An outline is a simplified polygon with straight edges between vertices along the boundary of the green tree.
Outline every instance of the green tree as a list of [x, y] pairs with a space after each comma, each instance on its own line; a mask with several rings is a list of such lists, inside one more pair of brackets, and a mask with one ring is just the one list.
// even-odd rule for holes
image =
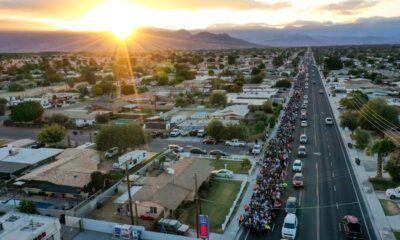
[[76, 79], [68, 79], [67, 82], [68, 87], [72, 89], [73, 88], [74, 88], [76, 81]]
[[339, 57], [335, 56], [331, 56], [327, 58], [326, 58], [324, 62], [324, 66], [326, 70], [330, 71], [333, 70], [338, 70], [343, 68], [343, 64], [340, 59]]
[[210, 104], [215, 107], [218, 107], [225, 106], [227, 102], [227, 97], [225, 92], [217, 91], [215, 91], [210, 95], [209, 100]]
[[265, 113], [273, 113], [273, 107], [271, 101], [266, 101], [262, 104], [262, 108]]
[[110, 114], [106, 113], [104, 114], [97, 114], [95, 117], [96, 122], [101, 124], [105, 124], [109, 122], [110, 120]]
[[146, 143], [149, 139], [140, 125], [136, 123], [131, 123], [133, 124], [121, 125], [103, 126], [100, 130], [98, 134], [96, 139], [96, 143], [98, 150], [104, 151], [113, 147], [118, 147], [120, 150], [125, 151], [129, 148], [133, 148], [138, 147]]
[[290, 88], [291, 86], [291, 82], [288, 80], [282, 79], [284, 80], [280, 80], [275, 83], [274, 87], [277, 88]]
[[346, 128], [346, 127], [353, 133], [354, 131], [359, 125], [358, 121], [359, 115], [358, 113], [350, 111], [346, 111], [340, 115], [340, 125], [342, 128]]
[[34, 202], [30, 200], [22, 200], [21, 202], [20, 200], [19, 206], [17, 208], [19, 212], [30, 214], [37, 214], [38, 212], [36, 208], [36, 206]]
[[385, 165], [384, 168], [389, 174], [391, 177], [393, 181], [400, 181], [400, 150], [398, 149], [392, 153], [390, 158]]
[[93, 85], [96, 84], [96, 78], [95, 74], [91, 71], [91, 69], [87, 67], [88, 68], [83, 69], [81, 73], [81, 80]]
[[66, 131], [65, 127], [55, 123], [52, 124], [46, 127], [40, 131], [37, 137], [38, 142], [47, 144], [51, 145], [55, 145], [64, 139], [65, 136], [67, 131]]
[[253, 114], [253, 118], [255, 122], [261, 122], [265, 129], [265, 126], [267, 126], [268, 122], [268, 117], [265, 113], [260, 111], [261, 112], [257, 112]]
[[359, 128], [357, 128], [354, 133], [354, 137], [355, 143], [356, 141], [355, 147], [359, 149], [365, 149], [370, 142], [370, 136], [368, 132]]
[[14, 84], [10, 84], [8, 87], [8, 91], [11, 92], [20, 92], [25, 90], [23, 86], [17, 83], [12, 83]]
[[218, 140], [224, 139], [226, 131], [225, 127], [221, 121], [217, 120], [211, 120], [213, 121], [209, 122], [205, 128], [206, 134]]
[[19, 104], [11, 109], [11, 119], [16, 122], [30, 122], [38, 120], [42, 115], [44, 111], [43, 108], [40, 103], [33, 101], [27, 101], [25, 102], [19, 103]]
[[121, 93], [125, 95], [130, 95], [135, 93], [135, 86], [133, 85], [122, 84], [121, 87]]
[[245, 124], [241, 123], [239, 124], [232, 124], [227, 126], [226, 129], [226, 139], [236, 139], [247, 140], [247, 139], [249, 136], [249, 130], [247, 126]]
[[398, 117], [399, 113], [395, 107], [388, 105], [384, 99], [380, 98], [375, 98], [367, 103], [361, 108], [360, 113], [360, 119], [359, 117], [360, 126], [365, 129], [375, 130], [381, 132], [387, 129], [393, 128], [393, 126], [399, 126], [399, 121]]
[[48, 120], [49, 123], [51, 124], [55, 123], [60, 125], [63, 126], [67, 125], [69, 121], [69, 117], [61, 113], [56, 113], [58, 114], [53, 114]]
[[269, 127], [272, 128], [275, 126], [276, 122], [276, 118], [274, 115], [270, 117], [269, 120]]
[[377, 163], [376, 178], [382, 178], [382, 167], [383, 159], [396, 149], [396, 147], [392, 141], [387, 138], [383, 138], [383, 139], [376, 140], [368, 145], [366, 149], [366, 154], [369, 155], [377, 154]]
[[340, 99], [339, 104], [342, 106], [347, 108], [348, 109], [360, 110], [363, 106], [365, 104], [369, 101], [369, 99], [367, 95], [358, 90], [357, 91], [353, 91], [346, 95], [348, 96], [345, 98]]
[[0, 98], [0, 116], [4, 116], [5, 114], [7, 109], [7, 105], [8, 101], [4, 98]]
[[273, 66], [277, 68], [283, 65], [284, 63], [283, 57], [281, 55], [279, 56], [275, 56], [273, 59], [272, 64], [275, 65]]
[[183, 107], [187, 105], [187, 102], [184, 96], [177, 96], [175, 99], [175, 106], [178, 107]]
[[251, 168], [251, 164], [250, 160], [246, 158], [245, 160], [244, 158], [241, 162], [241, 167], [242, 169], [247, 170]]

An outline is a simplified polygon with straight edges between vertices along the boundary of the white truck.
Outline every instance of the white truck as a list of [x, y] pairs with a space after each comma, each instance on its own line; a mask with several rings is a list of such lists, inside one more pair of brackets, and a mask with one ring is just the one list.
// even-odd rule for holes
[[400, 185], [399, 187], [392, 189], [387, 189], [386, 192], [385, 191], [387, 197], [393, 200], [397, 198], [400, 198]]
[[148, 154], [147, 151], [143, 150], [136, 150], [123, 154], [125, 155], [120, 156], [117, 161], [113, 163], [113, 168], [116, 169], [120, 169], [124, 170], [125, 168], [126, 162], [128, 162], [127, 167], [128, 165], [128, 169], [130, 169], [134, 167], [140, 163], [144, 161], [148, 158]]
[[246, 146], [246, 142], [241, 141], [237, 139], [233, 139], [231, 140], [225, 141], [225, 145], [227, 146], [240, 147], [244, 147]]

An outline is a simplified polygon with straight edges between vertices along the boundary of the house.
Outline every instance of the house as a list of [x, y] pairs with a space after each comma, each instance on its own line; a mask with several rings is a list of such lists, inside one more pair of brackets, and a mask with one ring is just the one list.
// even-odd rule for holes
[[278, 91], [278, 89], [270, 88], [264, 88], [266, 89], [254, 90], [255, 89], [247, 90], [243, 89], [243, 92], [239, 93], [228, 93], [227, 96], [227, 102], [230, 104], [242, 104], [260, 106], [266, 101], [271, 100], [277, 95]]
[[44, 109], [48, 109], [51, 108], [51, 105], [48, 98], [45, 97], [41, 98], [32, 98], [34, 97], [29, 98], [11, 97], [10, 97], [6, 100], [8, 100], [8, 105], [11, 106], [15, 106], [19, 104], [19, 103], [31, 101], [40, 103], [41, 105]]
[[213, 119], [220, 119], [220, 120], [224, 119], [237, 120], [241, 120], [245, 119], [249, 112], [248, 106], [246, 105], [231, 105], [233, 106], [229, 106], [221, 110], [218, 110], [211, 115]]
[[68, 117], [73, 124], [74, 126], [79, 127], [92, 126], [95, 122], [96, 115], [98, 115], [110, 113], [111, 112], [106, 110], [102, 111], [93, 111], [89, 112], [88, 110], [82, 109], [68, 109], [66, 110], [51, 110], [45, 111], [44, 115], [42, 116], [46, 119], [49, 119], [52, 115], [57, 114], [62, 114], [68, 116]]
[[[213, 167], [209, 165], [209, 162], [199, 159], [190, 158], [188, 159], [181, 160], [173, 164], [172, 168], [156, 177], [147, 177], [140, 183], [132, 189], [132, 202], [136, 204], [138, 214], [137, 215], [141, 217], [146, 216], [155, 219], [173, 214], [174, 212], [183, 201], [193, 201], [195, 194], [203, 183], [207, 180], [213, 169]], [[113, 203], [120, 204], [127, 204], [127, 196], [122, 195], [121, 197], [116, 199]], [[195, 187], [195, 173], [197, 177], [197, 190]]]
[[98, 165], [100, 161], [100, 155], [96, 150], [90, 149], [83, 149], [71, 148], [66, 150], [56, 157], [57, 160], [49, 164], [35, 170], [19, 178], [18, 181], [24, 181], [23, 190], [28, 194], [40, 194], [52, 197], [65, 198], [77, 198], [86, 197], [87, 193], [83, 193], [83, 187], [87, 185], [91, 180], [91, 173], [98, 170]]

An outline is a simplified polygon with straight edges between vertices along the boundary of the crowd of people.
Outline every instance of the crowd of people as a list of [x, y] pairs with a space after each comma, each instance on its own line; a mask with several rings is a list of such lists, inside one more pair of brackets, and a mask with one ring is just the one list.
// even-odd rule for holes
[[296, 121], [300, 107], [300, 100], [302, 89], [296, 86], [286, 106], [284, 107], [282, 115], [277, 131], [276, 136], [265, 143], [265, 155], [258, 161], [259, 171], [257, 177], [257, 181], [253, 188], [253, 192], [250, 203], [244, 206], [245, 212], [239, 219], [239, 224], [248, 229], [259, 231], [268, 231], [271, 227], [277, 213], [282, 206], [283, 202], [282, 197], [282, 193], [286, 186], [285, 180], [286, 176], [286, 167], [292, 148], [293, 137], [295, 129]]

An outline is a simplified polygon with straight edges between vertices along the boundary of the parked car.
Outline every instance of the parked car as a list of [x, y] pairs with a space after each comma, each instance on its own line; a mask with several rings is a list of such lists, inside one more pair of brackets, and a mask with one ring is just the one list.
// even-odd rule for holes
[[319, 92], [321, 94], [323, 94], [324, 93], [322, 89], [320, 89]]
[[211, 150], [209, 153], [209, 155], [218, 156], [228, 156], [228, 154], [220, 150], [216, 149], [217, 150]]
[[119, 153], [119, 149], [118, 147], [114, 147], [109, 149], [105, 152], [105, 157], [107, 158], [111, 158], [115, 156]]
[[203, 130], [198, 130], [197, 132], [197, 136], [200, 137], [204, 137], [205, 135], [205, 131]]
[[189, 136], [193, 137], [197, 136], [198, 131], [196, 130], [191, 130], [193, 131], [189, 131]]
[[325, 120], [325, 124], [328, 125], [333, 125], [333, 119], [330, 117], [326, 117]]
[[150, 134], [151, 137], [154, 138], [160, 137], [164, 134], [162, 132], [158, 131], [151, 131]]
[[300, 123], [301, 127], [307, 127], [308, 125], [306, 120], [301, 121], [301, 125]]
[[301, 134], [300, 137], [300, 143], [305, 144], [306, 144], [308, 140], [306, 134]]
[[169, 146], [168, 144], [168, 149], [173, 152], [183, 152], [184, 150], [184, 148], [178, 145], [174, 144], [170, 144]]
[[258, 155], [261, 154], [262, 148], [263, 147], [259, 144], [254, 144], [252, 150], [252, 154]]
[[225, 141], [225, 145], [227, 146], [242, 147], [246, 146], [246, 143], [242, 141], [240, 141], [237, 139], [233, 139], [231, 140]]
[[294, 172], [301, 172], [302, 170], [302, 165], [303, 167], [302, 162], [300, 159], [296, 159], [293, 163], [292, 170]]
[[288, 200], [287, 198], [285, 209], [286, 213], [291, 213], [295, 214], [297, 209], [297, 201], [296, 197], [288, 197]]
[[301, 157], [305, 157], [307, 155], [306, 150], [306, 149], [305, 145], [300, 145], [298, 148], [298, 156]]
[[306, 104], [308, 104], [309, 100], [308, 102], [308, 99], [304, 99], [303, 103]]
[[400, 198], [400, 185], [399, 187], [392, 189], [387, 189], [386, 192], [385, 191], [387, 197], [393, 200], [397, 198]]
[[181, 223], [180, 221], [172, 219], [162, 218], [157, 222], [157, 228], [168, 233], [173, 233], [183, 235], [187, 233], [189, 229], [189, 226]]
[[45, 145], [44, 143], [36, 142], [32, 145], [31, 144], [31, 148], [34, 149], [38, 149], [46, 146]]
[[218, 177], [229, 178], [233, 178], [233, 171], [226, 169], [218, 169], [220, 170], [215, 170], [211, 171], [212, 174]]
[[180, 133], [179, 129], [174, 129], [170, 132], [169, 136], [172, 137], [177, 137], [181, 134]]
[[193, 148], [190, 149], [190, 153], [195, 154], [199, 154], [206, 155], [207, 153], [207, 151], [200, 148], [195, 148], [197, 147]]
[[296, 237], [297, 230], [298, 220], [296, 215], [292, 213], [288, 213], [285, 218], [284, 221], [281, 234], [283, 239], [295, 239]]
[[216, 140], [213, 138], [209, 138], [211, 137], [203, 139], [202, 143], [205, 144], [211, 144], [212, 145], [217, 144], [217, 140]]
[[362, 227], [357, 217], [351, 215], [347, 215], [342, 218], [340, 226], [340, 230], [344, 229], [343, 230], [345, 234], [346, 238], [351, 239], [363, 239]]
[[304, 179], [302, 173], [296, 173], [293, 178], [292, 185], [293, 183], [293, 187], [297, 188], [305, 186], [304, 185]]

